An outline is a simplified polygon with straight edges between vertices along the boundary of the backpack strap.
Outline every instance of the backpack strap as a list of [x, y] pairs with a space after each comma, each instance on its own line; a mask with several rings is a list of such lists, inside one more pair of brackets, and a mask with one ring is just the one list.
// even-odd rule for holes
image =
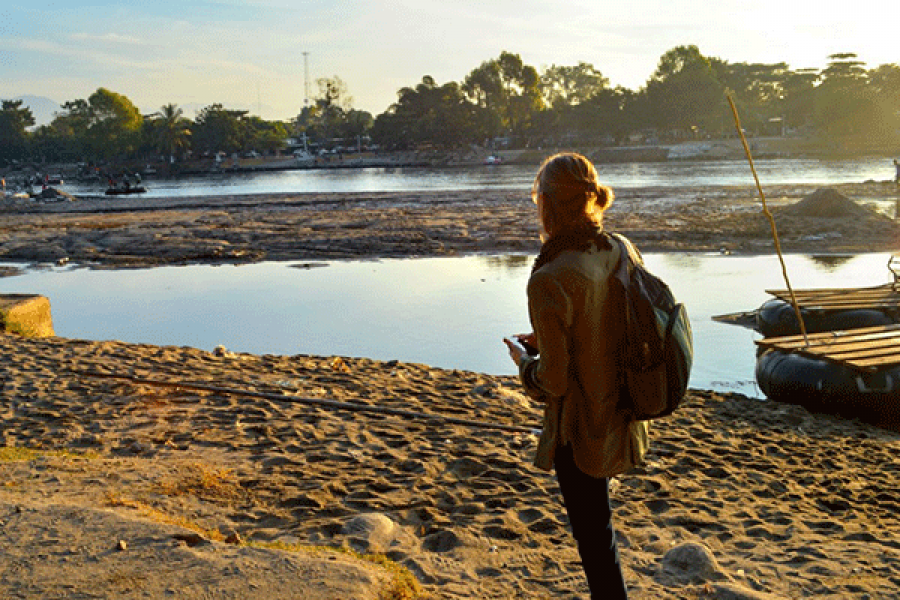
[[[617, 233], [607, 233], [609, 239], [619, 247], [620, 255], [616, 268], [610, 275], [617, 279], [627, 294], [627, 291], [630, 279], [630, 273], [635, 263], [635, 254], [637, 251], [627, 238]], [[641, 255], [637, 254], [638, 258]]]

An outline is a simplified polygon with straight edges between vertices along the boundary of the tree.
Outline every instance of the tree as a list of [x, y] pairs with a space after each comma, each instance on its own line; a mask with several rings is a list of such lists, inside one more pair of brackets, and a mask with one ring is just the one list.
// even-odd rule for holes
[[31, 110], [27, 106], [23, 107], [23, 100], [3, 100], [0, 112], [0, 162], [9, 162], [13, 160], [20, 160], [25, 157], [27, 150], [28, 135], [27, 128], [35, 124], [35, 120]]
[[718, 80], [731, 92], [740, 112], [743, 127], [758, 134], [765, 131], [771, 119], [782, 118], [782, 101], [784, 94], [784, 83], [789, 71], [786, 63], [767, 64], [759, 63], [738, 63], [732, 64], [711, 58], [711, 64]]
[[683, 136], [713, 128], [721, 129], [723, 125], [724, 103], [724, 86], [716, 77], [711, 60], [701, 54], [696, 45], [677, 47], [665, 53], [661, 58], [657, 68], [643, 91], [646, 96], [654, 124], [658, 129], [674, 131]]
[[504, 133], [521, 133], [529, 127], [532, 116], [543, 107], [540, 86], [540, 78], [535, 68], [524, 64], [519, 55], [503, 51], [499, 58], [484, 62], [467, 76], [462, 87], [466, 95], [478, 106], [484, 110], [479, 112], [483, 117], [483, 122], [479, 124], [492, 137]]
[[225, 109], [222, 104], [216, 103], [202, 109], [197, 116], [192, 126], [191, 133], [195, 149], [207, 153], [215, 153], [219, 152], [234, 153], [243, 149], [247, 138], [247, 132], [244, 121], [248, 111], [244, 110], [233, 110]]
[[543, 98], [546, 104], [553, 108], [578, 105], [599, 94], [608, 87], [609, 81], [602, 73], [589, 63], [581, 62], [574, 66], [560, 66], [552, 65], [541, 74], [540, 86]]
[[171, 103], [163, 106], [152, 118], [153, 129], [155, 130], [155, 147], [158, 152], [166, 156], [172, 162], [182, 157], [190, 150], [191, 142], [191, 122], [183, 116], [183, 110], [176, 105]]
[[822, 72], [822, 82], [815, 90], [815, 120], [818, 127], [831, 136], [863, 133], [871, 131], [873, 113], [876, 109], [875, 97], [867, 87], [868, 75], [863, 63], [852, 53], [837, 53], [829, 56], [829, 63]]
[[532, 135], [538, 143], [591, 143], [604, 134], [616, 135], [610, 131], [621, 125], [621, 97], [619, 93], [608, 88], [608, 80], [592, 64], [581, 62], [574, 66], [559, 66], [553, 65], [545, 70], [541, 77], [540, 87], [544, 102], [550, 107], [533, 120]]
[[782, 82], [782, 95], [780, 103], [782, 117], [786, 128], [797, 129], [812, 125], [814, 120], [814, 104], [815, 86], [819, 79], [819, 70], [806, 68], [787, 72]]
[[95, 157], [89, 155], [87, 134], [90, 123], [90, 108], [87, 100], [79, 99], [66, 102], [62, 105], [62, 111], [56, 115], [49, 125], [38, 127], [34, 135], [33, 143], [35, 154], [49, 160], [82, 160]]
[[351, 109], [352, 99], [345, 84], [338, 76], [318, 79], [319, 93], [313, 106], [306, 106], [293, 121], [294, 133], [298, 135], [306, 134], [307, 137], [327, 147], [333, 147], [340, 140], [347, 144], [355, 144], [357, 136], [366, 136], [374, 121], [370, 113]]
[[245, 119], [245, 123], [247, 130], [247, 137], [245, 145], [245, 149], [253, 149], [268, 154], [272, 154], [285, 147], [286, 140], [288, 136], [288, 132], [286, 127], [283, 123], [276, 121], [268, 121], [256, 116], [250, 116]]
[[339, 136], [350, 143], [353, 140], [359, 140], [364, 137], [368, 136], [374, 124], [374, 119], [370, 112], [354, 109], [350, 109], [344, 113], [343, 123], [338, 129]]
[[95, 156], [108, 159], [123, 158], [134, 153], [138, 145], [143, 117], [131, 101], [125, 96], [101, 87], [88, 98], [87, 103], [88, 128], [86, 133], [88, 150]]
[[440, 148], [452, 148], [485, 136], [477, 127], [477, 120], [472, 117], [477, 108], [466, 101], [460, 86], [455, 81], [439, 86], [431, 76], [425, 76], [415, 88], [405, 87], [398, 91], [398, 101], [375, 120], [372, 135], [377, 142], [388, 147], [403, 148], [425, 144]]

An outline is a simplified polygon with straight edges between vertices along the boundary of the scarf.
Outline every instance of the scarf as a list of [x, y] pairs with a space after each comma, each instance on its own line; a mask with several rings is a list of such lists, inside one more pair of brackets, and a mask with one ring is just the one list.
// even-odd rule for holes
[[600, 226], [587, 225], [577, 229], [556, 235], [545, 242], [542, 246], [540, 252], [535, 261], [531, 272], [533, 273], [556, 258], [562, 251], [571, 250], [582, 252], [587, 251], [593, 243], [600, 250], [611, 250], [612, 246], [607, 235]]

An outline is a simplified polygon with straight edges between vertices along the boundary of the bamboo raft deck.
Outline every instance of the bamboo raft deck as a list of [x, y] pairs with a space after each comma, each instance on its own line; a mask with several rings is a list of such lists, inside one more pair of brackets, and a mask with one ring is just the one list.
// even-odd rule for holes
[[[864, 309], [887, 310], [900, 310], [900, 286], [896, 282], [878, 286], [863, 288], [842, 288], [793, 290], [798, 304], [802, 309], [825, 310], [849, 310]], [[767, 293], [788, 303], [792, 302], [789, 290], [766, 290]]]
[[805, 337], [800, 335], [761, 339], [756, 341], [758, 347], [796, 353], [809, 357], [844, 365], [863, 372], [874, 372], [900, 366], [900, 324], [889, 325], [840, 331], [834, 331], [809, 334]]

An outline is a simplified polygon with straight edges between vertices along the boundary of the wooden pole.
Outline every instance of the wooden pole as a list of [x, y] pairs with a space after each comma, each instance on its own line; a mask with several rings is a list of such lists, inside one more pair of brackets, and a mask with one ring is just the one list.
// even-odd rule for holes
[[807, 346], [809, 342], [804, 321], [792, 287], [790, 283], [782, 252], [774, 218], [768, 208], [765, 195], [762, 189], [749, 146], [742, 128], [735, 103], [731, 94], [727, 94], [727, 99], [731, 108], [738, 134], [742, 142], [744, 150], [750, 166], [762, 204], [764, 214], [770, 225], [778, 258], [782, 269], [782, 273], [801, 332]]

